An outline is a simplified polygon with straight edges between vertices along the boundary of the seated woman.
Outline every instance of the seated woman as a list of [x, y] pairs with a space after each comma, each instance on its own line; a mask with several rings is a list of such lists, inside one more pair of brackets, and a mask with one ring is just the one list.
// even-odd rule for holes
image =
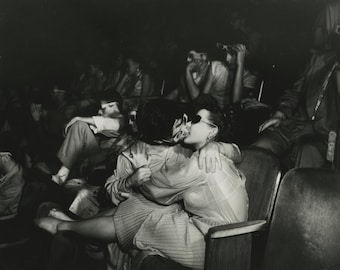
[[[155, 222], [160, 218], [165, 220], [164, 226], [167, 227], [168, 217], [173, 220], [171, 226], [175, 224], [179, 234], [188, 233], [188, 242], [181, 241], [177, 245], [170, 240], [169, 244], [170, 250], [177, 249], [177, 254], [169, 253], [158, 246], [154, 248], [162, 254], [189, 267], [203, 268], [205, 247], [204, 240], [204, 234], [208, 227], [215, 224], [222, 224], [243, 221], [247, 219], [247, 196], [244, 185], [244, 179], [234, 166], [231, 157], [239, 158], [239, 149], [233, 145], [227, 144], [215, 144], [224, 155], [231, 158], [221, 157], [222, 163], [222, 169], [211, 173], [199, 169], [200, 162], [196, 153], [192, 156], [192, 151], [179, 145], [169, 146], [187, 135], [188, 129], [192, 129], [193, 134], [188, 136], [188, 144], [198, 150], [216, 137], [221, 126], [221, 121], [214, 120], [214, 116], [205, 110], [200, 111], [194, 124], [187, 122], [187, 116], [177, 112], [170, 115], [169, 111], [174, 112], [176, 103], [164, 100], [153, 100], [137, 111], [137, 121], [142, 137], [148, 144], [141, 142], [120, 156], [115, 174], [108, 180], [106, 186], [112, 197], [113, 202], [119, 205], [109, 213], [88, 220], [78, 221], [64, 221], [53, 218], [44, 218], [37, 220], [38, 226], [53, 233], [62, 230], [70, 230], [87, 237], [108, 243], [113, 242], [118, 242], [122, 248], [133, 256], [138, 252], [134, 244], [141, 249], [146, 249], [154, 240], [147, 242], [141, 236], [142, 232], [149, 233], [154, 229]], [[209, 199], [209, 203], [194, 199], [203, 194]], [[190, 212], [184, 211], [178, 202], [183, 199]], [[153, 125], [167, 125], [168, 129], [149, 129]], [[165, 239], [171, 238], [170, 234], [164, 234]], [[195, 216], [194, 220], [189, 217], [189, 213]], [[137, 193], [135, 188], [142, 185]]]
[[[134, 244], [138, 249], [148, 251], [165, 256], [185, 266], [202, 269], [204, 265], [205, 249], [205, 243], [204, 236], [211, 226], [239, 222], [247, 220], [248, 199], [244, 184], [245, 180], [241, 173], [237, 170], [232, 160], [221, 156], [222, 169], [212, 173], [207, 173], [203, 170], [199, 170], [198, 163], [198, 153], [196, 152], [188, 159], [164, 166], [158, 171], [153, 173], [152, 179], [141, 186], [141, 191], [146, 197], [159, 203], [168, 205], [182, 198], [185, 210], [175, 210], [169, 213], [164, 213], [157, 211], [151, 213], [139, 229], [134, 238]], [[221, 127], [221, 121], [215, 114], [202, 108], [192, 120], [189, 135], [183, 140], [197, 151], [218, 136], [218, 132]]]
[[142, 65], [142, 61], [139, 56], [131, 54], [126, 57], [126, 72], [116, 87], [116, 91], [124, 98], [141, 97], [147, 97], [152, 95], [154, 88], [154, 83], [152, 78]]

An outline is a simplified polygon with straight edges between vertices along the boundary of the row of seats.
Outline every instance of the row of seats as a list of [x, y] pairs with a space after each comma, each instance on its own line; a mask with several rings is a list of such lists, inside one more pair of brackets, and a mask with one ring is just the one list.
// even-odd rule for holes
[[323, 269], [340, 269], [340, 210], [340, 172], [336, 170], [308, 168], [296, 168], [287, 172], [281, 180], [277, 159], [262, 151], [254, 149], [243, 149], [244, 159], [239, 167], [248, 175], [247, 186], [250, 202], [249, 222], [216, 227], [211, 229], [207, 235], [206, 270], [234, 269], [283, 269], [287, 270], [302, 269], [316, 270]]
[[[249, 222], [212, 227], [206, 237], [206, 270], [235, 269], [340, 269], [340, 259], [338, 255], [340, 251], [340, 214], [338, 210], [340, 203], [340, 171], [328, 169], [292, 169], [281, 178], [280, 162], [274, 154], [265, 150], [253, 147], [246, 147], [241, 149], [242, 153], [242, 160], [238, 167], [247, 177], [246, 186], [249, 198]], [[144, 262], [141, 269], [188, 269], [158, 256], [149, 256]], [[0, 254], [4, 255], [2, 249], [8, 249], [13, 245], [22, 243], [19, 238], [13, 243], [1, 243], [0, 248]], [[0, 220], [0, 224], [9, 220]]]
[[[242, 152], [242, 160], [238, 167], [247, 177], [246, 186], [249, 198], [249, 222], [212, 227], [206, 237], [206, 255], [205, 270], [217, 270], [282, 269], [286, 270], [295, 269], [340, 269], [340, 260], [338, 255], [340, 251], [340, 200], [340, 172], [335, 170], [304, 168], [292, 169], [281, 178], [280, 164], [279, 160], [273, 153], [254, 147], [243, 147]], [[141, 270], [154, 270], [159, 269], [180, 270], [188, 269], [158, 256], [150, 256], [145, 259]]]

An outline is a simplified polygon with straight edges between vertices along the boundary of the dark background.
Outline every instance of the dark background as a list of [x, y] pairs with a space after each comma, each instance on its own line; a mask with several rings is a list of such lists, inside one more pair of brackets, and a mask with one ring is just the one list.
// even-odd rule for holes
[[308, 56], [314, 21], [318, 11], [326, 2], [318, 0], [273, 0], [253, 1], [247, 0], [231, 1], [204, 0], [197, 1], [183, 0], [25, 0], [0, 0], [0, 87], [14, 86], [23, 87], [29, 85], [42, 87], [59, 76], [68, 80], [72, 78], [76, 63], [85, 63], [96, 62], [108, 65], [113, 58], [118, 47], [136, 45], [143, 49], [144, 53], [150, 57], [167, 41], [175, 39], [181, 48], [197, 37], [210, 41], [228, 41], [228, 34], [225, 29], [228, 24], [230, 15], [233, 10], [239, 10], [246, 16], [248, 25], [262, 33], [267, 51], [262, 60], [267, 66], [276, 69], [272, 79], [276, 81], [276, 86], [271, 90], [274, 96], [294, 81], [303, 67]]

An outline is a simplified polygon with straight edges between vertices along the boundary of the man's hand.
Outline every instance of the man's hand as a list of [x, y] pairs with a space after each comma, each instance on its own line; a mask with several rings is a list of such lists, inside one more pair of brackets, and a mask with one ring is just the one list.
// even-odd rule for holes
[[194, 73], [192, 72], [197, 72], [199, 69], [199, 63], [195, 61], [191, 61], [193, 62], [189, 62], [186, 67], [187, 72]]
[[207, 173], [211, 172], [213, 173], [216, 171], [216, 167], [219, 171], [222, 168], [218, 144], [214, 142], [210, 142], [199, 151], [199, 156], [198, 160], [199, 164], [199, 168], [202, 170], [204, 168]]
[[66, 124], [64, 131], [64, 134], [67, 134], [69, 128], [76, 122], [80, 120], [80, 116], [79, 118], [78, 116], [73, 118]]
[[279, 111], [277, 111], [273, 116], [262, 124], [259, 128], [259, 132], [261, 132], [268, 128], [273, 126], [274, 127], [278, 127], [281, 123], [282, 121], [285, 117], [283, 113]]
[[235, 50], [237, 54], [236, 58], [236, 62], [238, 66], [244, 64], [244, 61], [246, 54], [247, 51], [245, 45], [241, 44], [238, 44], [234, 46], [234, 50]]

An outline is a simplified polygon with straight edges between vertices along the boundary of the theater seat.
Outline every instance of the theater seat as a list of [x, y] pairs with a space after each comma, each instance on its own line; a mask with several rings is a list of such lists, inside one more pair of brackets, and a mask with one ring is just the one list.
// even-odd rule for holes
[[26, 247], [26, 243], [28, 242], [28, 238], [26, 234], [25, 229], [21, 227], [18, 221], [17, 215], [9, 215], [0, 217], [0, 269], [7, 270], [18, 270], [23, 269], [22, 261], [22, 257], [20, 255]]
[[[328, 269], [340, 269], [340, 225], [340, 213], [339, 209], [340, 203], [340, 171], [328, 169], [302, 168], [297, 168], [289, 171], [283, 178], [278, 194], [269, 231], [266, 247], [260, 269], [266, 270], [273, 269], [279, 270], [282, 269], [296, 270], [305, 269], [311, 270]], [[250, 235], [252, 230], [246, 226], [239, 226], [237, 234], [242, 234], [242, 229], [246, 235]], [[258, 225], [258, 228], [253, 227], [255, 232], [262, 228]], [[232, 267], [229, 269], [248, 269], [242, 268]], [[209, 236], [214, 238], [214, 232]], [[221, 231], [217, 232], [222, 235]]]
[[[253, 228], [265, 230], [271, 215], [280, 180], [280, 166], [279, 159], [272, 153], [263, 149], [255, 147], [245, 147], [241, 149], [242, 156], [242, 160], [237, 166], [246, 176], [246, 187], [249, 199], [249, 219], [251, 221], [246, 224]], [[215, 235], [217, 235], [219, 230], [226, 231], [224, 226], [218, 226], [211, 229], [211, 233], [207, 236], [206, 259], [206, 269], [216, 270], [221, 269], [227, 269], [228, 261], [233, 261], [237, 260], [239, 265], [245, 265], [249, 266], [250, 260], [252, 242], [251, 241], [251, 236], [247, 234], [243, 237], [234, 238], [226, 237], [210, 237], [216, 231]], [[166, 269], [188, 269], [157, 256], [150, 256], [143, 261], [141, 270]], [[262, 221], [250, 222], [253, 220], [259, 220], [260, 218]], [[174, 268], [168, 268], [170, 264]]]

